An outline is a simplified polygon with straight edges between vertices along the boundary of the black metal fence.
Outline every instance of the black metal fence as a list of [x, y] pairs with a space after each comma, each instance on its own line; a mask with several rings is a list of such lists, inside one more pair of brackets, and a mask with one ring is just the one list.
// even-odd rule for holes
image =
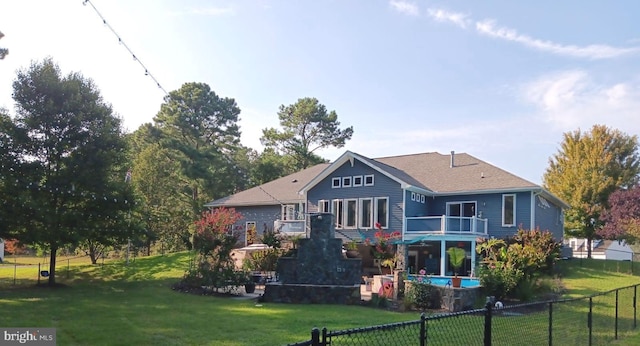
[[454, 313], [427, 316], [424, 312], [419, 320], [335, 331], [313, 328], [310, 340], [288, 345], [290, 346], [363, 345], [524, 345], [600, 345], [628, 336], [637, 326], [637, 293], [639, 284], [581, 298], [539, 302], [508, 306], [503, 306], [498, 302], [488, 301], [484, 308]]

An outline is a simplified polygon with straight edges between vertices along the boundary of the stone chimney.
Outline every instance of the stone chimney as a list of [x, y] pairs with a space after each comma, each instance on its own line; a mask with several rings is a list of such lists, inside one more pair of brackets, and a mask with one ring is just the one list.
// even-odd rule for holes
[[456, 165], [454, 165], [454, 161], [455, 151], [451, 151], [450, 160], [450, 168], [452, 168]]

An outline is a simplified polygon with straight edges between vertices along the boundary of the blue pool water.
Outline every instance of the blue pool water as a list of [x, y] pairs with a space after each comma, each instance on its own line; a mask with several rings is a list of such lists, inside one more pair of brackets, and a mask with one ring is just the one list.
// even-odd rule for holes
[[[451, 277], [445, 277], [433, 276], [428, 278], [431, 282], [431, 284], [444, 287], [451, 286]], [[461, 285], [462, 288], [479, 287], [480, 283], [478, 279], [470, 278], [462, 278]], [[418, 275], [409, 274], [408, 276], [408, 280], [415, 281]]]

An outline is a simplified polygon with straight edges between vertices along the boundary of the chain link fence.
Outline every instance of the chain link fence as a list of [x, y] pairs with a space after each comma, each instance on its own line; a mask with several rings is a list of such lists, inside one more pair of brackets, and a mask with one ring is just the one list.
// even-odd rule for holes
[[525, 346], [546, 345], [604, 345], [629, 335], [637, 328], [637, 298], [638, 284], [582, 298], [548, 301], [517, 305], [505, 306], [489, 300], [483, 309], [427, 316], [423, 313], [419, 320], [352, 329], [334, 331], [312, 329], [311, 339], [288, 346], [395, 345], [521, 345]]

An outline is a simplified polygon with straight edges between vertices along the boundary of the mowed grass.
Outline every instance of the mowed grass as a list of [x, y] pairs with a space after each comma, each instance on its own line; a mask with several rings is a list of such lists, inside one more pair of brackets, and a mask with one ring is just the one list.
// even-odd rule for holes
[[121, 261], [101, 265], [79, 264], [71, 267], [69, 277], [59, 268], [59, 281], [67, 286], [57, 288], [35, 287], [35, 278], [26, 278], [16, 286], [11, 285], [14, 265], [0, 265], [0, 312], [0, 327], [57, 327], [58, 345], [279, 345], [309, 339], [311, 327], [327, 327], [334, 330], [419, 319], [418, 313], [398, 313], [357, 306], [275, 304], [269, 303], [256, 304], [254, 300], [184, 294], [172, 290], [171, 285], [180, 279], [189, 265], [189, 253], [179, 253], [139, 259], [127, 266]]
[[[327, 327], [329, 331], [420, 319], [418, 312], [399, 313], [359, 306], [274, 304], [270, 303], [257, 304], [254, 300], [184, 294], [172, 290], [171, 285], [179, 280], [189, 266], [190, 256], [187, 252], [139, 259], [127, 265], [122, 261], [107, 262], [103, 265], [91, 265], [87, 259], [58, 259], [58, 281], [67, 286], [57, 288], [35, 287], [37, 276], [37, 260], [25, 258], [16, 260], [18, 266], [5, 262], [0, 268], [0, 327], [56, 327], [59, 345], [281, 345], [309, 339], [311, 327]], [[569, 297], [589, 295], [639, 283], [640, 277], [629, 275], [630, 270], [615, 263], [605, 268], [602, 261], [562, 261], [559, 267]], [[493, 321], [493, 339], [495, 344], [522, 345], [547, 344], [548, 312], [544, 311], [514, 316], [496, 316]], [[429, 344], [482, 344], [483, 316], [463, 316], [428, 322]], [[587, 317], [588, 299], [554, 306], [554, 344], [578, 345], [588, 343]], [[594, 298], [594, 344], [611, 343], [615, 312], [615, 295], [608, 294]], [[631, 290], [620, 293], [620, 300], [627, 303], [619, 312], [620, 341], [612, 343], [623, 345], [640, 344], [640, 335], [632, 329]], [[17, 284], [13, 285], [14, 269], [17, 273]]]

